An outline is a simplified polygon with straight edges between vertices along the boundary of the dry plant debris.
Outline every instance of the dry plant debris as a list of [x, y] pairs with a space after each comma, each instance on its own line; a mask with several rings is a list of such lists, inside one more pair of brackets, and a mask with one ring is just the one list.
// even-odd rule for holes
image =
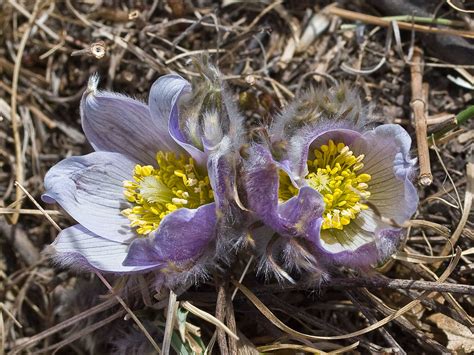
[[[0, 353], [135, 353], [154, 352], [205, 353], [332, 353], [349, 352], [420, 353], [473, 352], [473, 238], [472, 202], [474, 185], [473, 120], [474, 53], [470, 52], [470, 63], [461, 65], [443, 61], [420, 40], [421, 32], [474, 38], [471, 1], [440, 2], [436, 17], [414, 16], [406, 11], [388, 19], [363, 1], [255, 1], [170, 0], [98, 1], [5, 0], [0, 8]], [[257, 131], [297, 94], [312, 86], [330, 86], [346, 80], [360, 88], [361, 95], [375, 107], [379, 121], [403, 125], [417, 141], [421, 181], [419, 207], [398, 253], [371, 274], [361, 276], [350, 270], [341, 270], [329, 280], [310, 290], [302, 284], [283, 286], [255, 274], [256, 264], [252, 253], [243, 252], [224, 275], [217, 275], [177, 296], [164, 290], [150, 290], [146, 276], [141, 276], [123, 293], [124, 280], [101, 275], [77, 274], [54, 267], [40, 252], [53, 241], [57, 230], [73, 224], [70, 218], [59, 210], [36, 203], [42, 193], [45, 171], [64, 157], [91, 152], [80, 127], [78, 103], [92, 73], [101, 75], [103, 88], [145, 98], [152, 82], [159, 76], [174, 71], [189, 79], [197, 75], [190, 63], [194, 57], [208, 52], [233, 88], [240, 106], [245, 110], [247, 128]]]

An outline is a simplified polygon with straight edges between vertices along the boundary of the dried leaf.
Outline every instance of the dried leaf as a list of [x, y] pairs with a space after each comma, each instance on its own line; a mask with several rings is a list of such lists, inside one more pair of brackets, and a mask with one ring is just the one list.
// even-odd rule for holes
[[471, 353], [474, 352], [474, 337], [473, 333], [469, 329], [469, 328], [461, 324], [449, 317], [441, 313], [437, 313], [427, 318], [431, 321], [436, 324], [437, 327], [444, 331], [448, 339], [447, 348], [451, 350], [457, 351], [462, 350], [467, 353]]

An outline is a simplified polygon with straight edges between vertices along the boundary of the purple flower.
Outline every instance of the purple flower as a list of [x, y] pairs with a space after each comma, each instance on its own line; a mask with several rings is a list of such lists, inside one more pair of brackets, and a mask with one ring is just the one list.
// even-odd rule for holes
[[[285, 242], [279, 243], [286, 267], [299, 269], [310, 261], [315, 264], [328, 266], [334, 264], [365, 269], [393, 253], [402, 234], [400, 226], [411, 217], [417, 208], [418, 200], [417, 192], [411, 181], [416, 160], [409, 157], [411, 140], [407, 132], [399, 125], [387, 124], [374, 127], [356, 94], [343, 85], [328, 91], [310, 91], [298, 99], [277, 117], [269, 129], [269, 135], [264, 139], [267, 143], [252, 146], [247, 153], [248, 158], [244, 163], [247, 206]], [[304, 256], [304, 263], [294, 256], [299, 253]], [[381, 216], [391, 219], [395, 223], [388, 223]]]
[[95, 151], [87, 155], [67, 158], [51, 168], [45, 178], [46, 193], [42, 197], [45, 202], [57, 203], [79, 223], [63, 230], [53, 244], [52, 256], [59, 264], [81, 269], [118, 273], [142, 272], [153, 269], [169, 272], [199, 269], [215, 253], [216, 235], [224, 235], [237, 238], [242, 233], [240, 209], [236, 207], [235, 170], [239, 147], [242, 142], [241, 118], [233, 106], [215, 68], [209, 67], [202, 70], [202, 76], [192, 85], [177, 74], [165, 75], [158, 79], [151, 88], [148, 105], [122, 95], [97, 90], [97, 78], [92, 78], [81, 102], [82, 125], [87, 138]]

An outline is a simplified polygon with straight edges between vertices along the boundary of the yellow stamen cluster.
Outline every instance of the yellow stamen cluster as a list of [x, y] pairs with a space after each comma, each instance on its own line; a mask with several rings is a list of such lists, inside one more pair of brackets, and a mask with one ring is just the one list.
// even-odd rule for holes
[[208, 176], [198, 171], [195, 166], [192, 158], [188, 158], [182, 155], [178, 156], [172, 153], [159, 151], [156, 156], [158, 168], [148, 165], [136, 165], [133, 174], [133, 181], [124, 181], [124, 195], [134, 206], [121, 211], [131, 221], [130, 225], [136, 228], [137, 233], [145, 235], [156, 229], [165, 216], [178, 209], [184, 207], [192, 209], [214, 201], [213, 193]]
[[[372, 179], [369, 174], [358, 172], [365, 166], [362, 162], [364, 158], [363, 154], [356, 157], [350, 149], [343, 143], [336, 143], [332, 140], [329, 140], [328, 144], [314, 150], [314, 160], [308, 160], [308, 174], [305, 178], [309, 186], [320, 192], [325, 203], [325, 209], [323, 215], [322, 229], [329, 229], [333, 228], [341, 230], [353, 220], [356, 218], [360, 211], [367, 209], [368, 207], [363, 201], [368, 199], [370, 196], [367, 183]], [[286, 174], [280, 174], [280, 181], [279, 198], [285, 201], [298, 193], [298, 189], [293, 186], [289, 178]]]

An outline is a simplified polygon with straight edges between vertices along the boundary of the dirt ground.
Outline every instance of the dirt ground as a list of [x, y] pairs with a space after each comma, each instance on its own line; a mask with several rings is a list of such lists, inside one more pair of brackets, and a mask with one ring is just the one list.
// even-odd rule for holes
[[[171, 352], [187, 353], [276, 353], [280, 354], [337, 352], [368, 353], [469, 353], [474, 351], [473, 221], [471, 211], [474, 185], [473, 134], [474, 98], [474, 2], [464, 1], [330, 1], [90, 0], [4, 0], [0, 8], [0, 353], [129, 354], [156, 353], [165, 336], [171, 339]], [[94, 275], [55, 267], [42, 252], [58, 235], [51, 219], [63, 229], [75, 222], [57, 207], [42, 203], [40, 197], [44, 191], [43, 178], [50, 167], [66, 157], [92, 152], [80, 125], [79, 103], [91, 74], [100, 74], [100, 88], [146, 100], [151, 85], [160, 75], [175, 72], [191, 80], [195, 75], [192, 59], [207, 54], [222, 72], [245, 116], [248, 130], [268, 126], [273, 116], [299, 93], [312, 87], [331, 87], [337, 82], [348, 82], [355, 86], [380, 122], [401, 124], [416, 142], [411, 153], [419, 158], [419, 174], [416, 178], [421, 202], [398, 253], [367, 276], [344, 268], [330, 281], [309, 289], [301, 284], [282, 286], [258, 273], [250, 251], [242, 251], [226, 275], [216, 275], [180, 294], [174, 331], [165, 334], [168, 301], [168, 291], [144, 292], [147, 276], [140, 277], [138, 290], [114, 298], [105, 283]], [[248, 292], [238, 292], [231, 303], [230, 296], [235, 288], [229, 277], [242, 281]], [[222, 321], [239, 340], [225, 333], [221, 324], [215, 326], [213, 315]], [[112, 286], [120, 290], [121, 278], [106, 277]], [[385, 16], [401, 15], [395, 22]]]

